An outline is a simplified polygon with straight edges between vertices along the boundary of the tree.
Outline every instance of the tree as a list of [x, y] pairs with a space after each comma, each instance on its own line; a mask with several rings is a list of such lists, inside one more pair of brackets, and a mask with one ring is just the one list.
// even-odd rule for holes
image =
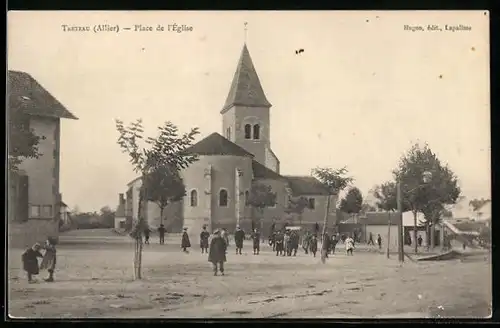
[[355, 215], [359, 213], [362, 209], [363, 201], [363, 197], [361, 192], [358, 188], [354, 187], [347, 192], [347, 193], [345, 197], [341, 200], [340, 205], [340, 210], [351, 215]]
[[476, 212], [484, 205], [489, 202], [491, 201], [488, 199], [480, 198], [482, 199], [474, 199], [469, 202], [469, 206], [471, 206], [473, 211]]
[[325, 234], [328, 221], [328, 217], [330, 212], [331, 200], [331, 196], [338, 195], [339, 192], [344, 189], [351, 184], [355, 180], [351, 177], [345, 175], [348, 173], [347, 167], [344, 167], [339, 169], [325, 168], [316, 168], [312, 170], [312, 174], [320, 181], [328, 192], [328, 195], [324, 218], [322, 236]]
[[300, 224], [302, 224], [302, 215], [305, 209], [305, 208], [309, 207], [309, 202], [307, 198], [302, 196], [298, 197], [290, 197], [288, 201], [287, 208], [286, 206], [285, 212], [291, 214], [296, 214], [298, 215]]
[[156, 203], [160, 209], [160, 223], [163, 224], [163, 216], [164, 210], [170, 203], [182, 200], [186, 193], [186, 189], [178, 170], [169, 166], [160, 166], [146, 176], [146, 181], [145, 183], [147, 195], [146, 196], [147, 200]]
[[[418, 246], [416, 242], [417, 232], [417, 212], [427, 213], [426, 221], [434, 228], [435, 219], [442, 216], [437, 214], [448, 204], [454, 204], [460, 195], [460, 188], [458, 185], [458, 179], [447, 165], [442, 164], [426, 143], [423, 147], [417, 143], [413, 145], [407, 153], [402, 156], [398, 166], [393, 172], [394, 177], [401, 185], [403, 207], [412, 211], [414, 218], [414, 230], [415, 252], [418, 252]], [[431, 172], [430, 181], [423, 181], [424, 176], [424, 172]]]
[[[376, 186], [375, 187], [373, 193], [376, 200], [376, 204], [377, 208], [383, 211], [397, 211], [397, 199], [396, 182], [389, 181]], [[408, 204], [403, 202], [403, 213], [409, 210]]]
[[45, 139], [45, 136], [38, 136], [30, 126], [30, 117], [21, 109], [14, 106], [8, 106], [9, 108], [8, 112], [9, 116], [8, 135], [9, 153], [9, 169], [12, 173], [18, 171], [18, 166], [25, 158], [38, 158], [42, 155], [39, 151], [38, 146], [40, 141]]
[[109, 206], [104, 206], [100, 211], [100, 222], [102, 227], [111, 228], [115, 227], [114, 226], [115, 212], [111, 210]]
[[[252, 208], [260, 213], [261, 224], [262, 223], [264, 211], [265, 208], [275, 206], [277, 198], [276, 192], [273, 192], [271, 186], [261, 183], [256, 183], [252, 185], [249, 195], [248, 203]], [[256, 217], [252, 216], [252, 225], [255, 226], [255, 218]], [[262, 225], [260, 228], [262, 229]]]
[[[193, 128], [187, 133], [180, 135], [177, 126], [170, 122], [165, 122], [163, 126], [158, 126], [158, 136], [155, 138], [149, 137], [144, 140], [144, 131], [141, 118], [127, 126], [120, 120], [116, 120], [116, 126], [119, 136], [117, 142], [124, 153], [129, 154], [129, 160], [132, 165], [135, 172], [141, 174], [141, 187], [139, 192], [138, 211], [138, 218], [131, 229], [130, 236], [135, 239], [134, 266], [134, 279], [142, 279], [141, 267], [142, 265], [142, 234], [144, 230], [148, 228], [145, 218], [144, 207], [144, 202], [148, 197], [147, 184], [146, 179], [149, 174], [162, 167], [169, 167], [178, 171], [184, 169], [197, 160], [197, 155], [186, 152], [186, 149], [191, 145], [194, 140], [195, 136], [199, 133], [197, 128]], [[146, 145], [140, 145], [141, 141], [145, 141]]]

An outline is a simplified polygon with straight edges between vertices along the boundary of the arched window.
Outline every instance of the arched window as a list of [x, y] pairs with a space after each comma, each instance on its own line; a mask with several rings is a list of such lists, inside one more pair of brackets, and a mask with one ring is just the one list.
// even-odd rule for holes
[[223, 189], [221, 189], [219, 193], [219, 206], [224, 207], [228, 206], [228, 194], [227, 190]]
[[250, 195], [248, 190], [246, 191], [245, 192], [245, 206], [249, 206], [249, 199]]
[[257, 124], [253, 126], [253, 139], [256, 140], [260, 139], [260, 126]]
[[251, 132], [252, 132], [251, 130], [252, 128], [250, 124], [246, 124], [244, 128], [245, 134], [245, 139], [251, 139]]
[[197, 192], [196, 190], [192, 190], [190, 194], [190, 206], [192, 207], [196, 207], [198, 202]]

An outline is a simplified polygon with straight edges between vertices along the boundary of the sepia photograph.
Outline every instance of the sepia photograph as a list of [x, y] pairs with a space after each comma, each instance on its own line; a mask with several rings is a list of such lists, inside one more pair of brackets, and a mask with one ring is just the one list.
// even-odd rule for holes
[[490, 83], [489, 11], [462, 11], [9, 11], [7, 17], [7, 149], [6, 182], [7, 250], [7, 315], [9, 319], [161, 318], [358, 319], [410, 319], [488, 318], [492, 317]]

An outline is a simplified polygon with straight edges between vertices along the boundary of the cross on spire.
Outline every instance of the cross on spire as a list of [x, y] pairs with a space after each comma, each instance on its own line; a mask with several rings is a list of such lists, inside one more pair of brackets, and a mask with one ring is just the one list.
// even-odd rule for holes
[[244, 23], [244, 41], [246, 44], [247, 36], [247, 24], [249, 23], [245, 22]]

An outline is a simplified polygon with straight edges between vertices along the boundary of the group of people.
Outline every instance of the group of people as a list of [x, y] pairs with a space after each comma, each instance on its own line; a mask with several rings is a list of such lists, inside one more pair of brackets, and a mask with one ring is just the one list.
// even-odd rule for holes
[[[54, 282], [54, 273], [56, 262], [56, 240], [49, 237], [46, 242], [43, 246], [38, 243], [36, 243], [31, 247], [26, 250], [22, 255], [23, 270], [27, 273], [27, 278], [29, 283], [36, 283], [34, 276], [39, 274], [41, 270], [47, 270], [49, 275], [45, 280], [47, 282]], [[42, 258], [41, 264], [38, 263], [38, 258]], [[44, 254], [41, 252], [44, 251]]]
[[280, 230], [272, 232], [269, 238], [269, 245], [273, 247], [273, 251], [276, 252], [276, 256], [292, 256], [296, 256], [299, 245], [300, 237], [297, 231], [284, 228], [284, 231]]

